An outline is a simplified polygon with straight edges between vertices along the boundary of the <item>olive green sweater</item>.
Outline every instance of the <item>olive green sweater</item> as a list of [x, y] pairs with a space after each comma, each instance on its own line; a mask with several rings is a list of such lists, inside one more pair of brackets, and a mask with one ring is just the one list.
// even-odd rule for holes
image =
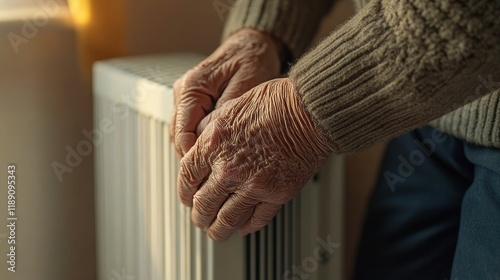
[[379, 141], [388, 139], [429, 123], [443, 131], [472, 143], [500, 148], [500, 0], [453, 0], [433, 1], [411, 0], [356, 0], [357, 14], [333, 32], [319, 44], [304, 54], [325, 14], [329, 11], [332, 0], [237, 0], [226, 23], [225, 36], [245, 27], [261, 30], [281, 40], [287, 47], [291, 55], [290, 62], [295, 62], [289, 74], [298, 91], [303, 102], [315, 121], [318, 128], [329, 140], [337, 153], [350, 153]]

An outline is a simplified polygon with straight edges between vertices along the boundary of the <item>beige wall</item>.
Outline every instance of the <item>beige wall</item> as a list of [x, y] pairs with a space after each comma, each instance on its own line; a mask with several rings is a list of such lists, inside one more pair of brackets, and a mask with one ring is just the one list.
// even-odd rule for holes
[[[65, 147], [69, 145], [74, 148], [76, 144], [82, 137], [80, 132], [83, 127], [89, 127], [91, 122], [90, 105], [87, 93], [82, 86], [77, 67], [76, 40], [72, 25], [63, 19], [62, 11], [45, 26], [41, 28], [16, 52], [4, 35], [9, 32], [21, 34], [23, 22], [15, 21], [8, 24], [0, 21], [0, 185], [0, 258], [1, 262], [0, 279], [11, 280], [32, 280], [95, 279], [95, 257], [94, 240], [92, 156], [85, 157], [72, 173], [64, 173], [62, 183], [58, 180], [51, 166], [54, 161], [64, 162], [67, 153]], [[6, 263], [7, 245], [5, 237], [7, 212], [7, 165], [12, 163], [16, 165], [17, 209], [16, 245], [17, 269], [16, 273], [8, 272]], [[32, 16], [31, 11], [24, 16]]]

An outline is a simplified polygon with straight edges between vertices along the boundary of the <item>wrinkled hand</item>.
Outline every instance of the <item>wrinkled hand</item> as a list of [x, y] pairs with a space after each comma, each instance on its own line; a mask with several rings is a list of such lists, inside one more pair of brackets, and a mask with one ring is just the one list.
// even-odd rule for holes
[[174, 101], [175, 105], [174, 112], [170, 126], [170, 137], [175, 146], [178, 153], [182, 156], [193, 146], [197, 138], [196, 129], [200, 121], [208, 115], [213, 109], [217, 109], [229, 100], [239, 97], [247, 91], [261, 83], [279, 77], [281, 64], [280, 59], [281, 45], [271, 37], [262, 32], [250, 29], [243, 29], [229, 37], [211, 56], [189, 71], [174, 84]]
[[270, 222], [284, 204], [294, 197], [324, 162], [332, 150], [323, 136], [316, 130], [311, 118], [306, 111], [289, 79], [276, 79], [257, 86], [237, 99], [231, 100], [219, 109], [213, 112], [214, 118], [206, 127], [191, 150], [182, 158], [178, 182], [178, 191], [182, 203], [192, 207], [192, 220], [195, 225], [206, 230], [212, 239], [220, 241], [227, 239], [235, 230], [240, 229], [241, 235], [257, 231]]

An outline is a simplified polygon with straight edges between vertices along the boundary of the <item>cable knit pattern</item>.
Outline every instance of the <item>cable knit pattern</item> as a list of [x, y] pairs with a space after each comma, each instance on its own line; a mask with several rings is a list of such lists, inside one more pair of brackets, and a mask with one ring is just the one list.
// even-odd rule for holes
[[[318, 128], [324, 133], [338, 153], [349, 153], [370, 145], [375, 142], [393, 137], [430, 122], [439, 129], [473, 143], [489, 146], [500, 147], [500, 107], [499, 103], [500, 73], [500, 0], [454, 0], [432, 1], [408, 0], [373, 0], [364, 6], [364, 0], [357, 0], [357, 6], [362, 7], [357, 14], [299, 60], [289, 74], [305, 105], [315, 120]], [[277, 27], [273, 32], [277, 34], [294, 27]], [[272, 14], [274, 10], [264, 10], [264, 14]], [[305, 18], [299, 25], [309, 25]], [[257, 1], [247, 0], [240, 3], [252, 3]], [[247, 20], [246, 26], [252, 26]]]

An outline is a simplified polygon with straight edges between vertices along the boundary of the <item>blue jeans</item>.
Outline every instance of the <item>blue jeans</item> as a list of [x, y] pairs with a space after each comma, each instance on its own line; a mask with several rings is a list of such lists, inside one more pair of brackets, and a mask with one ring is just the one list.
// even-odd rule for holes
[[429, 127], [425, 127], [394, 139], [388, 145], [382, 165], [377, 185], [373, 192], [367, 209], [365, 222], [359, 246], [354, 275], [354, 279], [371, 279], [395, 280], [402, 279], [431, 280], [435, 279], [446, 280], [500, 280], [500, 149], [490, 148], [470, 144]]

